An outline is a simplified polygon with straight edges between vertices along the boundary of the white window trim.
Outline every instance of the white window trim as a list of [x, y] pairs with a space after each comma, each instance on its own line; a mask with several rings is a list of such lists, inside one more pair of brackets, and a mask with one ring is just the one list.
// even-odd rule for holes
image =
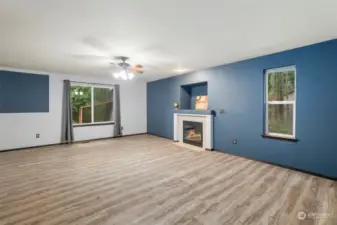
[[114, 122], [114, 120], [101, 122], [94, 122], [94, 109], [93, 104], [94, 106], [94, 88], [105, 88], [109, 89], [113, 91], [113, 95], [114, 93], [115, 95], [114, 90], [115, 92], [114, 87], [113, 85], [101, 84], [93, 84], [81, 82], [73, 82], [72, 80], [71, 85], [71, 87], [75, 86], [90, 87], [91, 89], [91, 123], [77, 124], [73, 124], [74, 127], [78, 127], [92, 125], [98, 125], [113, 124]]
[[[269, 69], [265, 71], [265, 93], [264, 97], [265, 103], [265, 135], [268, 136], [283, 138], [296, 139], [296, 110], [297, 90], [297, 83], [296, 85], [297, 79], [297, 74], [296, 67], [294, 66], [286, 66], [288, 67], [284, 67], [273, 69]], [[283, 72], [288, 71], [290, 70], [294, 70], [294, 82], [295, 96], [294, 101], [268, 101], [268, 73]], [[273, 104], [292, 104], [293, 106], [293, 134], [291, 135], [284, 134], [278, 133], [272, 133], [268, 131], [268, 120], [269, 116], [268, 111], [268, 105], [272, 105]]]

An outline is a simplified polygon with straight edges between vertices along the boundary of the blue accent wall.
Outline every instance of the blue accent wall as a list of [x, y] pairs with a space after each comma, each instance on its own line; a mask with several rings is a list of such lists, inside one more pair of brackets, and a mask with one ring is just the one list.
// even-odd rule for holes
[[[214, 121], [214, 148], [221, 151], [259, 160], [266, 161], [332, 177], [337, 178], [337, 52], [337, 40], [330, 41], [283, 52], [242, 61], [184, 75], [147, 83], [147, 128], [149, 133], [173, 139], [173, 102], [179, 102], [181, 85], [203, 82], [208, 82], [209, 109], [215, 110], [216, 114]], [[295, 143], [277, 140], [265, 139], [261, 137], [264, 129], [264, 70], [272, 68], [284, 67], [284, 66], [296, 65], [297, 100], [296, 109], [296, 137], [300, 141]], [[225, 113], [220, 114], [219, 109], [224, 109]], [[237, 145], [233, 144], [233, 139], [237, 139]]]
[[49, 76], [45, 75], [40, 75], [23, 73], [7, 71], [0, 71], [0, 113], [30, 113], [45, 112], [49, 112]]

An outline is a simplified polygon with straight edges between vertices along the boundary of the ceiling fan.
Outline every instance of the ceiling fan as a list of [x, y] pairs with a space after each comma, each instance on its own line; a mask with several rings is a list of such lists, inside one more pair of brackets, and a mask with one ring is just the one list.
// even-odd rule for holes
[[121, 70], [118, 72], [114, 73], [114, 77], [117, 79], [129, 80], [133, 79], [135, 74], [141, 74], [145, 72], [142, 70], [143, 66], [139, 64], [137, 64], [133, 66], [129, 63], [127, 62], [129, 59], [129, 57], [121, 56], [117, 56], [116, 55], [115, 60], [119, 61], [116, 63], [112, 62], [111, 65], [113, 65], [119, 68]]

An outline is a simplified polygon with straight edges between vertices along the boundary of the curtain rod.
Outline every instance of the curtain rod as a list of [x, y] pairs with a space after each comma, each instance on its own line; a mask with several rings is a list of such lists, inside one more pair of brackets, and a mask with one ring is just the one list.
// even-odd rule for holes
[[85, 84], [94, 85], [101, 85], [110, 86], [114, 86], [117, 84], [108, 84], [96, 83], [86, 82], [74, 81], [70, 80], [71, 83]]

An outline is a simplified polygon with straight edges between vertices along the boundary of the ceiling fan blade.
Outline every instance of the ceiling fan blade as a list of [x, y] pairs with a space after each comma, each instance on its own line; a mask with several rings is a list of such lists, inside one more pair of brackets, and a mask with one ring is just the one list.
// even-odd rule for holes
[[133, 73], [142, 74], [145, 72], [136, 68], [132, 68], [131, 70]]
[[123, 56], [115, 56], [115, 58], [114, 56], [115, 60], [119, 60], [120, 61], [125, 62], [129, 60], [129, 57]]
[[139, 64], [137, 64], [133, 67], [138, 69], [143, 68], [143, 66]]
[[114, 62], [110, 62], [110, 65], [116, 68], [119, 68], [119, 65], [118, 64]]

